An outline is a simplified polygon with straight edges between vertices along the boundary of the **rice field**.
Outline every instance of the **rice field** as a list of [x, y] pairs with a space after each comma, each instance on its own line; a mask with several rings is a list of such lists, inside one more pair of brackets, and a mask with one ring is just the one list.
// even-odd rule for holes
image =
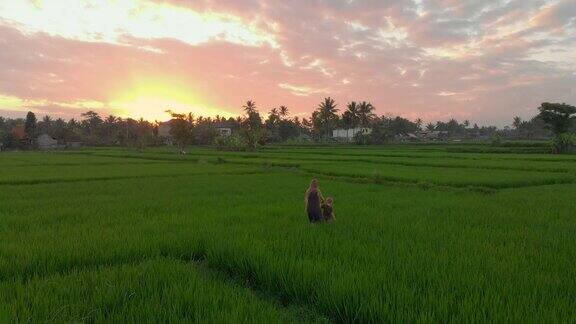
[[[576, 157], [539, 154], [458, 152], [439, 146], [404, 146], [389, 147], [271, 148], [254, 153], [222, 152], [196, 147], [182, 157], [163, 147], [142, 152], [118, 149], [87, 149], [73, 153], [0, 153], [0, 322], [264, 322], [576, 322]], [[311, 226], [304, 212], [303, 195], [312, 177], [318, 177], [323, 195], [335, 197], [336, 223]]]

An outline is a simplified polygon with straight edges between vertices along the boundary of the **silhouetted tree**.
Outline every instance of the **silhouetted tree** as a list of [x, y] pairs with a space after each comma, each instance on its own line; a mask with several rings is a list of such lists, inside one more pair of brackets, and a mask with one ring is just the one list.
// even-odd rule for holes
[[25, 131], [28, 136], [30, 140], [30, 145], [32, 141], [36, 136], [37, 134], [37, 120], [35, 115], [33, 112], [29, 111], [26, 116], [24, 127]]
[[281, 118], [279, 112], [277, 108], [274, 108], [269, 112], [268, 117], [265, 122], [265, 125], [267, 130], [268, 140], [273, 142], [277, 142], [280, 141], [280, 129], [279, 131]]
[[323, 100], [319, 105], [317, 109], [313, 113], [312, 118], [313, 122], [313, 126], [317, 134], [321, 137], [327, 138], [331, 137], [331, 133], [335, 126], [338, 120], [337, 112], [338, 112], [337, 106], [335, 102], [332, 98], [328, 97]]
[[417, 118], [415, 122], [418, 130], [422, 130], [423, 120], [419, 118]]
[[256, 104], [254, 101], [250, 100], [249, 99], [243, 107], [244, 110], [247, 115], [252, 114], [250, 113], [256, 112]]
[[249, 100], [243, 107], [246, 113], [246, 116], [242, 122], [241, 126], [242, 134], [247, 144], [250, 149], [256, 149], [258, 144], [264, 144], [266, 139], [265, 134], [266, 136], [262, 123], [262, 119], [258, 111], [257, 111], [255, 103], [253, 101]]
[[365, 127], [369, 126], [372, 120], [374, 119], [375, 115], [373, 112], [375, 108], [371, 103], [364, 101], [359, 104], [358, 109], [358, 115], [360, 126]]
[[359, 106], [355, 101], [351, 101], [353, 102], [348, 103], [346, 109], [342, 115], [342, 122], [345, 127], [350, 128], [354, 128], [358, 126], [360, 122], [359, 111]]
[[286, 118], [289, 114], [289, 109], [285, 106], [280, 106], [279, 110], [279, 114], [282, 118]]
[[185, 147], [191, 144], [193, 140], [194, 136], [193, 132], [194, 128], [194, 119], [192, 114], [190, 112], [188, 115], [175, 113], [170, 110], [166, 111], [171, 115], [172, 118], [170, 122], [171, 124], [170, 133], [179, 150], [181, 154], [185, 154]]
[[574, 116], [576, 113], [576, 107], [562, 103], [551, 103], [545, 102], [538, 108], [539, 112], [539, 117], [543, 120], [556, 136], [567, 132], [570, 128], [571, 124], [574, 120]]

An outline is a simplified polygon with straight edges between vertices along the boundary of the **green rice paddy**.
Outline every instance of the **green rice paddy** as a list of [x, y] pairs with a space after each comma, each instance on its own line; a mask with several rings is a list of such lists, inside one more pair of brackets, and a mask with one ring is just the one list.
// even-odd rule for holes
[[[74, 153], [0, 153], [0, 321], [9, 322], [387, 322], [576, 322], [576, 157], [533, 154], [454, 152], [439, 146], [396, 146], [375, 148], [273, 148], [254, 153], [220, 152], [208, 149], [193, 149], [183, 157], [163, 148], [136, 151], [116, 149], [88, 149]], [[335, 197], [336, 223], [314, 226], [307, 223], [302, 197], [312, 177], [318, 177], [323, 195]]]

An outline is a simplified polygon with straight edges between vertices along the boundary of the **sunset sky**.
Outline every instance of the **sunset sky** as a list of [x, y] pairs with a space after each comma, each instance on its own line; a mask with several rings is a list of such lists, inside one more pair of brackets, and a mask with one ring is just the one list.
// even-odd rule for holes
[[453, 118], [502, 126], [510, 123], [513, 116], [532, 117], [541, 101], [576, 103], [576, 1], [508, 0], [440, 0], [436, 1], [414, 0], [276, 0], [0, 0], [0, 116], [21, 117], [30, 109], [38, 114], [70, 118], [88, 110], [125, 117], [167, 120], [166, 109], [200, 115], [238, 115], [246, 99], [254, 99], [261, 111], [286, 104], [294, 115], [308, 115], [325, 96], [334, 97], [342, 110], [350, 100], [368, 100], [376, 106], [378, 114], [398, 114], [411, 119], [420, 117], [427, 121]]

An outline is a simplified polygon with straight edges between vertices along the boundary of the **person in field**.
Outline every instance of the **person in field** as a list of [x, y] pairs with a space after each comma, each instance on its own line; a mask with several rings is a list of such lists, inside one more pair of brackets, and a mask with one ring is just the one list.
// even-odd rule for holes
[[326, 222], [330, 222], [334, 221], [335, 218], [333, 208], [333, 203], [334, 201], [332, 197], [328, 197], [324, 202], [321, 207], [322, 207], [323, 219]]
[[320, 223], [323, 219], [321, 204], [323, 200], [321, 192], [319, 189], [319, 185], [317, 179], [313, 179], [310, 184], [310, 186], [307, 190], [305, 194], [305, 205], [309, 220], [312, 223]]

